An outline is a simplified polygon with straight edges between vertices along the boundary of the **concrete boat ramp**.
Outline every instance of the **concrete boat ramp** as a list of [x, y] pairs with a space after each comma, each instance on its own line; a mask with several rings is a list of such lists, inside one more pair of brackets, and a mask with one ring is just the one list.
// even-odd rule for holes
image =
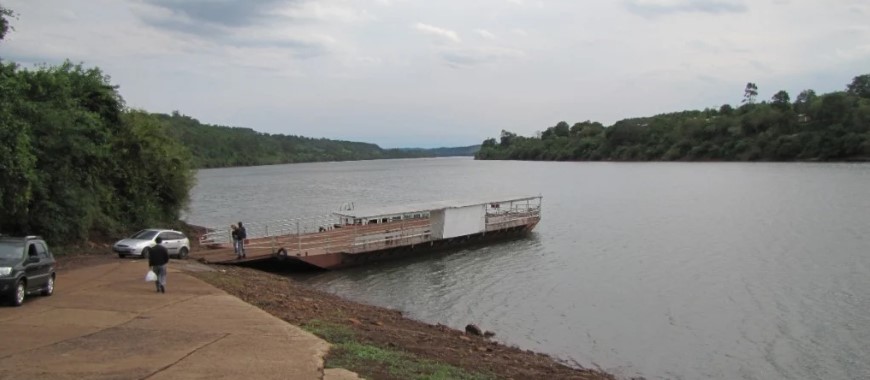
[[330, 345], [316, 336], [271, 315], [187, 274], [192, 271], [212, 270], [207, 266], [190, 261], [172, 261], [169, 266], [167, 293], [156, 293], [153, 284], [143, 281], [148, 265], [142, 260], [118, 260], [118, 262], [58, 273], [55, 295], [48, 297], [31, 296], [22, 307], [0, 306], [0, 379], [326, 379], [330, 380], [359, 379], [354, 373], [339, 369], [323, 370], [323, 359]]

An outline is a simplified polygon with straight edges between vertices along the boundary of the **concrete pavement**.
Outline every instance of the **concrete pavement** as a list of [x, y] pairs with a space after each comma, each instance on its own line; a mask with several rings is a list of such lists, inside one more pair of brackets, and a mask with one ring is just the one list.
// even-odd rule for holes
[[352, 372], [323, 370], [323, 358], [329, 348], [328, 343], [312, 335], [185, 273], [189, 270], [208, 270], [203, 265], [188, 261], [171, 261], [169, 268], [166, 294], [156, 294], [154, 284], [143, 281], [148, 266], [143, 260], [119, 260], [114, 263], [59, 273], [54, 296], [48, 297], [32, 296], [19, 308], [0, 306], [0, 379], [303, 379], [358, 378]]

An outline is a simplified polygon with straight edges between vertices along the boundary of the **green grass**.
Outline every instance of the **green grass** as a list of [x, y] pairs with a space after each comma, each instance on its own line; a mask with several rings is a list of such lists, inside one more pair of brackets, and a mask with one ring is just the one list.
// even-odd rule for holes
[[318, 320], [313, 320], [300, 327], [324, 339], [333, 344], [339, 344], [352, 341], [354, 340], [354, 334], [351, 328], [347, 326]]
[[[344, 368], [358, 373], [362, 376], [368, 378], [377, 378], [376, 373], [388, 373], [390, 377], [405, 379], [434, 380], [487, 380], [493, 377], [478, 373], [471, 373], [451, 365], [421, 358], [409, 353], [397, 350], [384, 348], [369, 344], [359, 342], [355, 339], [353, 331], [348, 326], [316, 320], [302, 326], [306, 330], [315, 334], [330, 342], [333, 346], [327, 361], [326, 366], [330, 368]], [[381, 371], [373, 372], [373, 368]]]

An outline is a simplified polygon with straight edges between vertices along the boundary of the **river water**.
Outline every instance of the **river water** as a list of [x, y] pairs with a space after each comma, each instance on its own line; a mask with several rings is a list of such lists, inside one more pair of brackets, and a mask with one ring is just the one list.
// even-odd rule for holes
[[640, 376], [651, 379], [870, 379], [870, 164], [739, 163], [584, 163], [477, 161], [467, 158], [443, 158], [302, 164], [201, 170], [186, 219], [193, 224], [226, 225], [239, 221], [277, 220], [336, 211], [343, 203], [354, 202], [357, 207], [451, 199], [478, 199], [499, 195], [543, 194], [542, 221], [529, 238], [442, 254], [297, 277], [311, 286], [362, 302], [396, 309], [415, 319], [461, 328], [472, 322], [494, 332], [501, 342], [540, 352], [587, 367], [598, 367], [622, 378]]

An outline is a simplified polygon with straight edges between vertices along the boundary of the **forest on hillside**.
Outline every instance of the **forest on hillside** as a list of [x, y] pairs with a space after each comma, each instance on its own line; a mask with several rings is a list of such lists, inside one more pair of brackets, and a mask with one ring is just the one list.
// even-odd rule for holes
[[382, 149], [376, 144], [277, 134], [261, 133], [249, 128], [221, 126], [200, 123], [197, 119], [181, 114], [176, 111], [171, 114], [153, 114], [166, 128], [170, 135], [190, 151], [193, 168], [208, 168], [238, 166], [249, 166], [307, 162], [361, 160], [399, 158], [430, 157], [434, 155], [426, 150]]
[[856, 76], [845, 90], [819, 95], [809, 89], [801, 92], [793, 102], [787, 92], [779, 91], [768, 101], [757, 102], [758, 86], [754, 83], [747, 83], [742, 104], [736, 108], [726, 104], [716, 109], [694, 110], [621, 120], [607, 127], [598, 122], [586, 121], [570, 125], [563, 121], [533, 137], [525, 137], [503, 130], [498, 140], [491, 138], [484, 141], [475, 158], [503, 160], [675, 161], [870, 161], [870, 74]]
[[12, 62], [0, 61], [0, 140], [5, 141], [0, 146], [0, 196], [3, 206], [0, 210], [0, 232], [15, 234], [40, 234], [53, 243], [82, 241], [94, 235], [107, 236], [153, 224], [171, 225], [177, 221], [181, 210], [186, 204], [194, 179], [188, 151], [170, 137], [161, 123], [146, 112], [126, 108], [123, 99], [102, 71], [67, 62], [58, 66], [45, 66], [25, 71]]
[[427, 149], [419, 148], [402, 148], [402, 150], [409, 151], [415, 151], [419, 153], [436, 157], [466, 156], [474, 156], [480, 149], [480, 144], [474, 145], [458, 147], [444, 147]]

